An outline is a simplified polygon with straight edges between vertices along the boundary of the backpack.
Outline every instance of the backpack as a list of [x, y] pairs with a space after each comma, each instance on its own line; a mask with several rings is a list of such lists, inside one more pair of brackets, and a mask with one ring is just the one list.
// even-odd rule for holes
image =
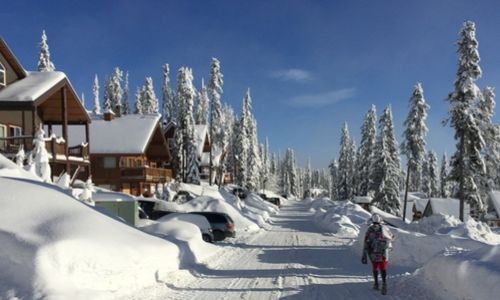
[[392, 242], [393, 236], [391, 232], [387, 227], [380, 224], [374, 224], [369, 227], [367, 233], [366, 240], [367, 246], [367, 250], [371, 260], [377, 262], [388, 260], [388, 253], [392, 246]]

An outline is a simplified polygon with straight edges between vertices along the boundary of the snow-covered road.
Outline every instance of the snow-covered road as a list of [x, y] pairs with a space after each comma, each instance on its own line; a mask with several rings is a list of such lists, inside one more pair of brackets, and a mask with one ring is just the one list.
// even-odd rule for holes
[[[311, 220], [311, 214], [305, 205], [299, 202], [291, 201], [288, 205], [282, 208], [279, 214], [273, 217], [272, 226], [267, 230], [263, 230], [252, 236], [234, 244], [223, 244], [222, 249], [204, 265], [195, 266], [189, 270], [173, 272], [169, 282], [141, 292], [135, 299], [279, 299], [400, 299], [391, 294], [391, 285], [389, 281], [389, 295], [383, 296], [371, 289], [370, 267], [361, 264], [358, 256], [351, 252], [346, 245], [350, 240], [337, 237], [320, 232]], [[390, 270], [393, 277], [406, 270]]]

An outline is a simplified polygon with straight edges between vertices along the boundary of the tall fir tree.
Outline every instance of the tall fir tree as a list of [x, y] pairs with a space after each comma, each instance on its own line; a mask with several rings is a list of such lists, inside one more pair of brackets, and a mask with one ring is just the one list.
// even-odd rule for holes
[[247, 171], [248, 169], [248, 180], [247, 185], [250, 190], [256, 191], [259, 185], [260, 180], [259, 175], [260, 175], [261, 161], [259, 154], [259, 146], [257, 134], [257, 127], [256, 120], [251, 116], [250, 121], [248, 134], [249, 146]]
[[123, 114], [125, 115], [130, 114], [130, 105], [129, 100], [130, 102], [129, 95], [129, 74], [130, 73], [126, 72], [124, 85], [123, 94]]
[[163, 123], [165, 127], [169, 122], [176, 120], [176, 113], [175, 96], [170, 85], [170, 73], [169, 64], [163, 64], [163, 81], [162, 85], [163, 107]]
[[332, 195], [330, 196], [332, 200], [339, 200], [338, 197], [338, 191], [336, 183], [337, 182], [338, 174], [338, 164], [336, 159], [334, 158], [329, 165], [329, 168], [332, 185], [330, 194]]
[[110, 112], [114, 112], [111, 97], [111, 89], [110, 78], [106, 78], [105, 80], [104, 91], [104, 96], [103, 94], [104, 99], [103, 104], [103, 108], [105, 113]]
[[212, 183], [213, 165], [213, 155], [214, 149], [220, 147], [222, 142], [221, 131], [221, 117], [222, 111], [221, 100], [221, 94], [223, 90], [223, 77], [220, 66], [220, 61], [216, 58], [212, 58], [210, 70], [210, 80], [208, 86], [208, 92], [210, 99], [211, 104], [210, 105], [210, 136], [212, 143], [210, 150], [210, 159], [209, 163], [210, 173], [210, 184]]
[[450, 186], [448, 177], [449, 173], [448, 169], [449, 161], [446, 153], [444, 153], [443, 156], [441, 163], [440, 174], [440, 197], [443, 198], [449, 198], [451, 194]]
[[346, 200], [350, 199], [353, 195], [352, 187], [351, 183], [352, 177], [352, 162], [348, 160], [352, 158], [351, 152], [352, 146], [347, 123], [344, 123], [344, 127], [342, 129], [339, 154], [338, 167], [337, 182], [338, 196], [340, 200]]
[[471, 210], [471, 215], [476, 218], [481, 217], [485, 211], [485, 204], [478, 189], [477, 176], [481, 176], [485, 173], [485, 168], [481, 153], [484, 146], [484, 142], [478, 122], [476, 118], [476, 105], [481, 100], [482, 95], [475, 82], [480, 78], [482, 72], [479, 64], [480, 58], [478, 50], [478, 42], [476, 39], [476, 33], [475, 24], [470, 21], [466, 21], [460, 33], [460, 38], [457, 43], [458, 47], [457, 51], [459, 59], [457, 77], [454, 83], [454, 91], [450, 93], [448, 97], [449, 104], [449, 118], [451, 126], [455, 131], [455, 138], [457, 141], [457, 150], [452, 157], [451, 162], [450, 178], [451, 178], [459, 183], [458, 194], [460, 201], [460, 220], [464, 220], [465, 203], [470, 204]]
[[196, 114], [196, 124], [201, 125], [207, 125], [208, 123], [209, 111], [209, 104], [208, 93], [207, 88], [204, 83], [204, 81], [202, 78], [202, 86], [200, 91], [198, 94], [198, 106]]
[[41, 37], [41, 41], [39, 45], [40, 48], [38, 64], [38, 71], [41, 72], [55, 71], [55, 67], [52, 61], [51, 62], [49, 47], [47, 41], [47, 37], [45, 31], [43, 29]]
[[141, 87], [137, 87], [135, 95], [135, 109], [134, 113], [142, 115], [144, 111], [143, 112], [143, 107], [142, 102], [143, 104], [142, 95], [143, 97], [143, 92]]
[[144, 86], [143, 91], [142, 99], [143, 113], [148, 114], [159, 114], [159, 107], [158, 100], [154, 91], [153, 82], [152, 78], [150, 77], [146, 77]]
[[116, 66], [113, 72], [108, 83], [108, 89], [109, 93], [108, 96], [110, 100], [112, 111], [118, 116], [122, 116], [122, 104], [123, 90], [121, 86], [123, 79], [123, 72]]
[[96, 73], [94, 80], [92, 88], [93, 96], [93, 113], [96, 115], [101, 114], [101, 109], [99, 95], [99, 83], [97, 74]]
[[374, 150], [376, 139], [376, 109], [374, 104], [371, 108], [366, 114], [363, 124], [361, 128], [361, 140], [359, 150], [357, 174], [358, 172], [358, 194], [365, 197], [368, 193], [370, 185], [370, 181], [372, 169]]
[[438, 173], [437, 158], [436, 154], [434, 151], [430, 151], [429, 150], [427, 159], [429, 171], [430, 193], [429, 192], [430, 197], [439, 197], [440, 195], [439, 177]]
[[427, 156], [425, 156], [422, 162], [422, 169], [421, 174], [422, 178], [420, 186], [421, 191], [428, 197], [432, 197], [431, 194], [431, 185], [430, 170], [429, 161]]
[[425, 100], [421, 83], [417, 83], [414, 88], [412, 95], [409, 101], [409, 112], [404, 124], [405, 130], [403, 135], [404, 139], [401, 145], [401, 152], [407, 156], [407, 169], [410, 173], [408, 191], [419, 191], [422, 174], [422, 164], [426, 154], [426, 146], [425, 137], [428, 131], [426, 124], [427, 112], [429, 108]]

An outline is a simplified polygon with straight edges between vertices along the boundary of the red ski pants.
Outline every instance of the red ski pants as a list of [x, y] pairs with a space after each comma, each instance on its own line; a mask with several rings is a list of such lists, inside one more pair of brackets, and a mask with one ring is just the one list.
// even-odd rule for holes
[[373, 271], [386, 271], [388, 266], [388, 261], [386, 260], [379, 262], [372, 262], [372, 267]]

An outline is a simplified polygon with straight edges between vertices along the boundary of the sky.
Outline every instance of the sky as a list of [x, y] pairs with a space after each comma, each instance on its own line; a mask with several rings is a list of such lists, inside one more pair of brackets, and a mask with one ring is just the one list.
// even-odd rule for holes
[[431, 107], [428, 118], [428, 148], [437, 152], [439, 158], [446, 151], [450, 156], [455, 150], [453, 130], [441, 123], [447, 116], [448, 105], [445, 99], [452, 90], [457, 68], [456, 42], [464, 20], [473, 20], [476, 24], [483, 76], [478, 82], [479, 88], [500, 86], [500, 3], [496, 1], [431, 0], [411, 1], [330, 1], [270, 0], [136, 1], [127, 0], [75, 1], [2, 1], [0, 13], [1, 35], [27, 70], [35, 70], [38, 59], [38, 46], [42, 30], [46, 30], [52, 59], [57, 70], [65, 72], [79, 94], [84, 93], [87, 107], [91, 107], [93, 79], [96, 73], [102, 81], [117, 66], [130, 73], [130, 95], [134, 95], [136, 87], [142, 85], [146, 76], [153, 77], [156, 93], [161, 98], [162, 64], [170, 63], [172, 82], [180, 66], [192, 67], [196, 87], [200, 88], [202, 78], [208, 79], [211, 57], [220, 59], [224, 82], [222, 101], [231, 105], [239, 115], [244, 92], [250, 87], [260, 141], [268, 137], [272, 151], [283, 153], [289, 147], [294, 149], [299, 165], [304, 166], [309, 157], [314, 168], [325, 168], [338, 153], [341, 128], [346, 121], [357, 143], [364, 114], [375, 104], [379, 115], [388, 104], [392, 107], [398, 142], [402, 141], [403, 123], [408, 111], [408, 102], [416, 82], [422, 83], [426, 100]]

